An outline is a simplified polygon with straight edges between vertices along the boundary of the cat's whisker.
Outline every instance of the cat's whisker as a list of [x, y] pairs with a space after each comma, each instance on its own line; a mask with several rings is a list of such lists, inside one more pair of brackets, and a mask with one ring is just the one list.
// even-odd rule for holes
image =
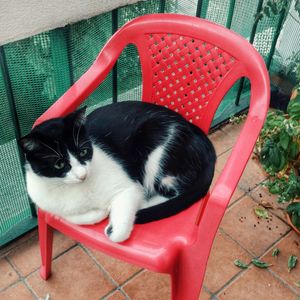
[[43, 145], [54, 152], [58, 157], [62, 157], [63, 156], [54, 149], [48, 145], [42, 142], [40, 143]]
[[85, 141], [79, 145], [79, 148], [83, 147], [85, 144], [90, 143], [90, 140], [87, 140]]
[[61, 157], [63, 157], [62, 152], [61, 154], [60, 143], [57, 141], [54, 142], [57, 144], [58, 149], [58, 153], [59, 153]]
[[79, 146], [76, 144], [75, 133], [75, 122], [73, 125], [72, 134], [74, 143], [77, 148]]
[[47, 156], [42, 156], [43, 159], [54, 158], [59, 158], [60, 160], [60, 156], [54, 155], [45, 155]]
[[77, 134], [77, 138], [76, 140], [77, 144], [77, 148], [79, 144], [79, 137], [80, 131], [83, 125], [82, 123], [79, 128]]

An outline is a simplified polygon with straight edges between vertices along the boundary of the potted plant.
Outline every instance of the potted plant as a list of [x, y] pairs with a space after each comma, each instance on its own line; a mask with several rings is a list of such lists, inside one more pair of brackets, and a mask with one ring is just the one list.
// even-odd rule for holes
[[279, 110], [270, 110], [267, 117], [266, 121], [256, 145], [256, 153], [262, 165], [269, 176], [268, 180], [263, 184], [268, 187], [270, 193], [278, 194], [278, 202], [283, 203], [290, 203], [287, 207], [287, 218], [293, 228], [300, 234], [300, 64], [296, 67], [297, 80], [298, 84], [293, 89], [286, 113]]

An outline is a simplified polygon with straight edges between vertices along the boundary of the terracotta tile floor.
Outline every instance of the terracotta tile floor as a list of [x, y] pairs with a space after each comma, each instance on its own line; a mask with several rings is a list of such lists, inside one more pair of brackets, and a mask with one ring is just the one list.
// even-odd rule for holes
[[[300, 263], [289, 273], [287, 267], [287, 260], [290, 255], [300, 255], [300, 237], [290, 230], [286, 222], [283, 210], [284, 206], [277, 204], [275, 196], [269, 194], [260, 184], [266, 179], [266, 175], [255, 159], [251, 159], [248, 164], [237, 189], [233, 196], [215, 239], [208, 265], [200, 300], [212, 299], [233, 300], [295, 300], [300, 299], [300, 289], [296, 284], [300, 279]], [[58, 233], [55, 234], [53, 269], [52, 275], [48, 281], [41, 280], [38, 271], [40, 260], [36, 229], [0, 250], [0, 300], [10, 300], [45, 299], [48, 293], [50, 300], [96, 300], [100, 299], [119, 300], [165, 300], [170, 299], [170, 282], [168, 276], [150, 272], [117, 260], [95, 251], [73, 241]], [[215, 146], [218, 156], [216, 179], [225, 163], [237, 137], [241, 125], [228, 125], [210, 136]], [[245, 270], [240, 269], [233, 264], [234, 259], [239, 259], [246, 263], [250, 263], [253, 257], [258, 258], [273, 265], [268, 269], [259, 269], [253, 265]], [[260, 220], [254, 215], [253, 208], [262, 201], [268, 202], [273, 205], [274, 209], [270, 209], [270, 218], [266, 220]], [[281, 250], [278, 257], [274, 258], [271, 253], [275, 247]]]

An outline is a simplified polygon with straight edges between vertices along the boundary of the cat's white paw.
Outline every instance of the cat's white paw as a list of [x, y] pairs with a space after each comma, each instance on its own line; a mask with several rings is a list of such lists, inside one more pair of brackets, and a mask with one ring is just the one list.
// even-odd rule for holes
[[112, 226], [112, 224], [108, 224], [105, 229], [105, 235], [112, 241], [118, 243], [122, 242], [128, 239], [131, 233], [132, 229], [133, 228], [125, 225], [121, 226]]

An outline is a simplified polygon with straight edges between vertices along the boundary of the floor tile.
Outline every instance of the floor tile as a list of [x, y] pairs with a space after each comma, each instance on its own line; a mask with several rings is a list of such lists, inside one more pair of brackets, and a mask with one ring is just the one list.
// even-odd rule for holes
[[[29, 240], [28, 243], [25, 243], [15, 251], [8, 256], [8, 258], [16, 267], [23, 276], [26, 276], [37, 269], [40, 265], [40, 254], [38, 238], [36, 238]], [[73, 246], [76, 242], [70, 239], [66, 236], [60, 233], [56, 232], [54, 234], [53, 257], [57, 256], [61, 253]]]
[[[239, 187], [246, 192], [250, 192], [249, 191], [257, 186], [267, 178], [267, 175], [260, 164], [255, 157], [252, 156], [248, 161], [248, 162], [240, 180], [238, 184]], [[216, 169], [219, 173], [223, 170], [231, 152], [232, 151], [227, 151], [221, 155], [217, 158]]]
[[252, 156], [249, 160], [243, 173], [238, 185], [242, 189], [247, 192], [259, 185], [262, 182], [266, 179], [268, 175], [267, 174], [257, 159], [256, 156]]
[[281, 251], [277, 257], [273, 257], [272, 254], [273, 248], [263, 257], [263, 260], [272, 264], [273, 265], [271, 269], [276, 274], [296, 290], [298, 290], [300, 296], [300, 288], [296, 287], [295, 283], [300, 281], [300, 260], [297, 264], [296, 267], [289, 272], [288, 271], [287, 263], [290, 256], [293, 255], [298, 256], [298, 260], [300, 259], [300, 236], [295, 233], [296, 232], [291, 232], [278, 243], [274, 248], [277, 248]]
[[89, 250], [95, 258], [103, 267], [118, 284], [121, 284], [127, 280], [139, 271], [142, 269], [138, 267], [116, 259], [104, 254], [99, 251], [94, 250], [90, 249], [92, 250]]
[[0, 299], [3, 300], [34, 300], [36, 299], [31, 293], [25, 285], [21, 282], [18, 283], [1, 292], [0, 293]]
[[212, 299], [211, 293], [210, 295], [203, 287], [202, 289], [198, 300], [208, 300]]
[[229, 203], [229, 207], [230, 206], [236, 202], [238, 201], [236, 200], [238, 200], [245, 195], [245, 192], [242, 190], [237, 186], [237, 187], [233, 194]]
[[149, 271], [144, 271], [126, 284], [123, 289], [130, 298], [134, 300], [163, 300], [170, 299], [171, 296], [170, 279], [169, 275], [151, 272]]
[[280, 203], [277, 202], [278, 195], [271, 194], [266, 187], [260, 186], [258, 186], [258, 187], [251, 191], [250, 195], [256, 202], [260, 203], [264, 202], [265, 204], [268, 203], [274, 208], [269, 209], [271, 210], [270, 211], [281, 219], [285, 221], [286, 221], [286, 214], [285, 210], [288, 204]]
[[4, 257], [0, 261], [0, 268], [1, 272], [0, 281], [0, 290], [18, 281], [19, 280], [19, 276], [7, 261]]
[[230, 136], [223, 132], [219, 130], [209, 135], [209, 137], [214, 146], [217, 156], [228, 150], [233, 146], [234, 142], [234, 141]]
[[235, 281], [231, 285], [221, 292], [217, 299], [222, 300], [263, 300], [296, 300], [296, 294], [294, 293], [280, 281], [275, 278], [268, 270], [260, 269], [252, 266], [249, 270], [244, 273]]
[[235, 259], [239, 259], [246, 263], [250, 263], [252, 257], [236, 243], [223, 233], [219, 231], [216, 236], [213, 245], [208, 263], [208, 264], [204, 281], [204, 285], [208, 288], [208, 290], [214, 293], [221, 289], [228, 281], [242, 270], [237, 267], [233, 263]]
[[246, 195], [235, 205], [227, 211], [220, 225], [222, 229], [241, 245], [249, 251], [255, 256], [260, 256], [274, 243], [290, 229], [288, 225], [287, 225], [278, 218], [270, 213], [270, 219], [261, 219], [256, 216], [254, 212], [254, 207], [258, 204]]
[[126, 300], [126, 298], [121, 292], [117, 291], [115, 292], [109, 296], [104, 299], [106, 300]]
[[230, 123], [221, 128], [222, 133], [223, 132], [232, 139], [235, 144], [236, 142], [236, 141], [241, 131], [243, 126], [244, 126], [244, 122], [239, 123], [241, 124], [232, 124]]
[[56, 259], [52, 263], [52, 276], [46, 281], [42, 280], [39, 275], [39, 272], [37, 271], [30, 275], [27, 279], [28, 283], [38, 295], [40, 297], [44, 297], [48, 292], [51, 300], [87, 300], [85, 299], [94, 300], [98, 300], [103, 296], [109, 293], [115, 287], [110, 280], [99, 269], [91, 258], [79, 247], [75, 247]]
[[228, 158], [229, 158], [230, 154], [231, 154], [231, 150], [227, 151], [223, 153], [217, 157], [216, 167], [215, 167], [218, 172], [221, 173], [224, 168]]

